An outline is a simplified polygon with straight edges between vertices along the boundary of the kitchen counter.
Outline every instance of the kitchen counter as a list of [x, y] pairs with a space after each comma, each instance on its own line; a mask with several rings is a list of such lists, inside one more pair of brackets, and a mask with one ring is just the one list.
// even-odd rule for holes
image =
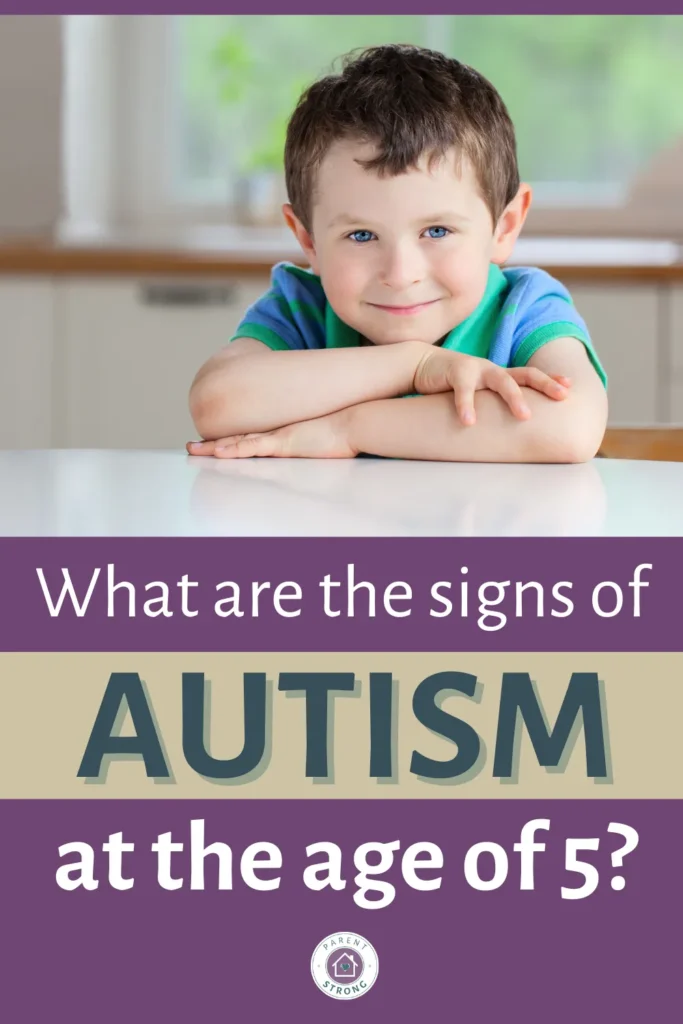
[[[264, 274], [279, 260], [305, 262], [288, 230], [223, 227], [199, 228], [173, 233], [140, 234], [117, 232], [94, 234], [63, 233], [54, 239], [0, 239], [0, 275], [127, 275], [214, 276]], [[540, 266], [561, 278], [635, 280], [683, 280], [683, 247], [677, 241], [636, 239], [523, 238], [518, 243], [510, 263]]]
[[254, 460], [224, 461], [192, 457], [173, 451], [76, 450], [0, 451], [0, 536], [674, 536], [683, 536], [683, 463], [598, 459], [583, 465], [556, 466], [457, 464], [366, 459], [348, 460]]

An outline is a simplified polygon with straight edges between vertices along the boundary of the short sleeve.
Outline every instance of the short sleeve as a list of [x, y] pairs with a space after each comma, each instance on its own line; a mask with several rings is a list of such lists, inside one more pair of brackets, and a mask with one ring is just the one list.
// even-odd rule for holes
[[494, 345], [498, 358], [493, 360], [512, 367], [525, 366], [536, 352], [548, 342], [564, 337], [572, 337], [582, 342], [593, 365], [604, 386], [607, 386], [607, 377], [595, 349], [586, 324], [576, 309], [570, 294], [564, 285], [546, 272], [535, 268], [520, 267], [504, 271], [510, 287], [501, 311]]
[[325, 296], [319, 278], [310, 271], [304, 270], [289, 263], [279, 263], [272, 268], [270, 289], [248, 308], [230, 340], [245, 337], [255, 338], [274, 350], [325, 348]]

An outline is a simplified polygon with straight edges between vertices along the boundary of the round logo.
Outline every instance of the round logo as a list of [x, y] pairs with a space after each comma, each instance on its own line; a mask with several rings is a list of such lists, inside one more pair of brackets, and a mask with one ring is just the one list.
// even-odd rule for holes
[[364, 938], [356, 933], [340, 932], [329, 935], [318, 944], [311, 959], [311, 970], [313, 978], [320, 990], [332, 998], [342, 1000], [355, 999], [367, 993], [374, 983], [378, 974], [378, 958], [374, 947]]

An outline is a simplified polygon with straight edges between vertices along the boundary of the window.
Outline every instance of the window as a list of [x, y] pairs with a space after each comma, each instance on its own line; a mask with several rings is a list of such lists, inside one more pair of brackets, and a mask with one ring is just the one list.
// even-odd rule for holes
[[234, 221], [248, 204], [278, 210], [285, 123], [302, 88], [344, 53], [357, 47], [386, 42], [411, 42], [440, 49], [477, 68], [499, 88], [516, 125], [521, 175], [534, 186], [534, 205], [528, 227], [541, 233], [670, 234], [673, 227], [683, 232], [683, 103], [683, 16], [485, 16], [188, 15], [184, 16], [128, 16], [120, 40], [119, 72], [128, 94], [116, 114], [136, 124], [124, 137], [122, 149], [131, 152], [123, 190], [132, 220], [188, 219], [205, 223]]

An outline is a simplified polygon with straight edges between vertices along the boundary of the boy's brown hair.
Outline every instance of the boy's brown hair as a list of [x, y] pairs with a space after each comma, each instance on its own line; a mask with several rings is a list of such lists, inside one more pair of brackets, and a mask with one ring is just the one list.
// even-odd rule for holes
[[425, 153], [433, 162], [454, 146], [459, 158], [465, 157], [470, 161], [495, 225], [520, 185], [514, 128], [505, 105], [493, 85], [475, 70], [438, 52], [409, 45], [384, 45], [346, 55], [340, 74], [331, 74], [313, 83], [302, 95], [289, 122], [285, 148], [285, 172], [288, 195], [294, 212], [310, 233], [316, 173], [331, 145], [342, 138], [374, 143], [378, 155], [362, 164], [382, 175], [396, 175], [415, 167]]

